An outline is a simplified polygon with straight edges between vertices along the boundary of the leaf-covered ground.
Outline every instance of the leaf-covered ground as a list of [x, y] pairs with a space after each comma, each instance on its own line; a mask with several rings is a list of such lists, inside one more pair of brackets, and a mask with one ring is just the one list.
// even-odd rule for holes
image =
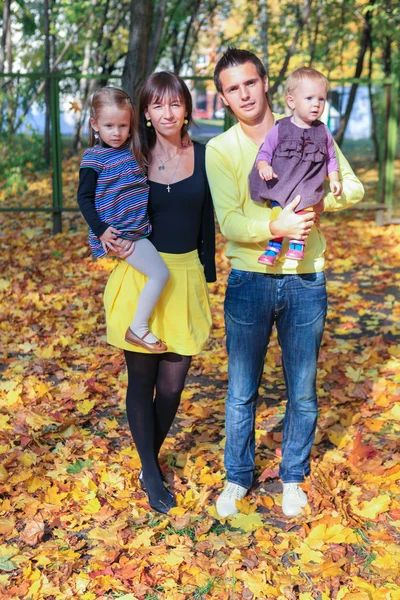
[[[371, 214], [351, 211], [338, 216], [324, 215], [321, 226], [328, 240], [328, 281], [330, 308], [320, 356], [318, 383], [320, 402], [319, 426], [312, 454], [312, 476], [304, 483], [311, 503], [300, 518], [286, 520], [281, 513], [281, 486], [277, 476], [285, 395], [278, 343], [274, 335], [267, 358], [257, 414], [257, 479], [253, 490], [241, 504], [241, 514], [218, 520], [213, 503], [223, 484], [224, 406], [227, 378], [222, 308], [228, 265], [223, 255], [224, 240], [218, 236], [218, 282], [210, 287], [215, 324], [207, 348], [194, 360], [178, 416], [162, 453], [163, 469], [179, 505], [166, 517], [150, 512], [144, 493], [137, 486], [139, 460], [131, 440], [124, 412], [126, 373], [121, 351], [106, 345], [102, 294], [112, 263], [91, 261], [86, 241], [86, 228], [78, 214], [64, 218], [65, 233], [52, 237], [49, 217], [29, 214], [0, 216], [0, 249], [3, 267], [0, 276], [0, 317], [2, 366], [0, 377], [0, 598], [29, 600], [104, 599], [121, 598], [125, 600], [277, 599], [400, 600], [400, 397], [400, 352], [396, 329], [400, 319], [398, 302], [400, 226], [375, 227]], [[31, 204], [40, 205], [47, 183], [39, 179], [30, 181]], [[72, 186], [66, 173], [65, 190]]]

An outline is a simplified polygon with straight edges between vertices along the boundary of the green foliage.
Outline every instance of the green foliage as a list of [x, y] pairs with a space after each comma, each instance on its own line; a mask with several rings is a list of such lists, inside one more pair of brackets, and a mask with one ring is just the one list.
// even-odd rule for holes
[[[72, 464], [66, 469], [67, 473], [73, 474], [77, 474], [81, 472], [85, 467], [90, 467], [93, 461], [89, 460], [85, 460], [83, 461], [79, 459], [76, 459], [74, 464]], [[60, 255], [61, 254], [62, 256], [62, 253], [58, 254]], [[54, 251], [53, 254], [54, 256]]]
[[43, 136], [34, 133], [30, 134], [23, 134], [11, 136], [4, 134], [0, 136], [0, 190], [4, 190], [6, 198], [23, 192], [27, 189], [25, 177], [27, 172], [38, 172], [43, 171], [46, 167], [44, 156], [43, 140]]
[[210, 593], [215, 586], [216, 582], [216, 578], [212, 578], [207, 580], [206, 584], [197, 588], [197, 589], [194, 593], [190, 598], [190, 600], [203, 600], [204, 595]]

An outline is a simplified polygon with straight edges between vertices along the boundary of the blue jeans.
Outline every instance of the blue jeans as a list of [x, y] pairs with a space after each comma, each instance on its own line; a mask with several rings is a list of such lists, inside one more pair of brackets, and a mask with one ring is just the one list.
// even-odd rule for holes
[[282, 457], [279, 474], [283, 482], [301, 482], [310, 471], [309, 457], [315, 434], [318, 408], [316, 390], [317, 361], [327, 310], [327, 296], [324, 272], [296, 275], [269, 275], [233, 269], [229, 275], [225, 303], [225, 320], [228, 357], [228, 393], [226, 401], [226, 432], [225, 465], [228, 481], [248, 488], [252, 486], [255, 462], [255, 418], [257, 397], [267, 349], [273, 324], [276, 323], [288, 398], [283, 428]]

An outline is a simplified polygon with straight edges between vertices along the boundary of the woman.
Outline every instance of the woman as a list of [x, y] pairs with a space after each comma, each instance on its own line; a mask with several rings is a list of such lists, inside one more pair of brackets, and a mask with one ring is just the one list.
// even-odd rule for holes
[[[208, 337], [211, 324], [211, 318], [206, 281], [215, 281], [215, 242], [213, 209], [205, 171], [205, 147], [190, 141], [188, 131], [192, 121], [192, 102], [190, 92], [181, 78], [171, 72], [159, 72], [149, 76], [140, 93], [141, 133], [142, 149], [148, 165], [148, 182], [150, 187], [149, 214], [152, 227], [151, 241], [161, 255], [170, 271], [170, 278], [155, 308], [150, 323], [152, 333], [167, 343], [168, 351], [162, 354], [152, 354], [140, 347], [133, 349], [124, 339], [130, 316], [134, 311], [136, 302], [146, 278], [122, 261], [111, 274], [105, 292], [105, 303], [107, 323], [108, 342], [124, 350], [128, 370], [127, 415], [130, 428], [142, 465], [139, 482], [148, 495], [150, 507], [165, 514], [175, 505], [174, 497], [164, 484], [158, 460], [158, 454], [176, 414], [192, 356], [201, 350]], [[119, 255], [122, 259], [131, 249], [131, 243], [123, 239]]]

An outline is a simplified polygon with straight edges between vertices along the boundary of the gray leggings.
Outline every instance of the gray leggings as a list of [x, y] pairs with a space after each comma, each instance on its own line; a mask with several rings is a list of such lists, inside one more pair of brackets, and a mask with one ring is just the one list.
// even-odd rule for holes
[[128, 264], [136, 270], [148, 277], [148, 279], [141, 292], [138, 301], [135, 316], [130, 328], [141, 338], [148, 330], [148, 322], [160, 295], [169, 278], [169, 271], [163, 260], [154, 246], [148, 239], [144, 238], [135, 242], [135, 247], [133, 253], [125, 259]]

